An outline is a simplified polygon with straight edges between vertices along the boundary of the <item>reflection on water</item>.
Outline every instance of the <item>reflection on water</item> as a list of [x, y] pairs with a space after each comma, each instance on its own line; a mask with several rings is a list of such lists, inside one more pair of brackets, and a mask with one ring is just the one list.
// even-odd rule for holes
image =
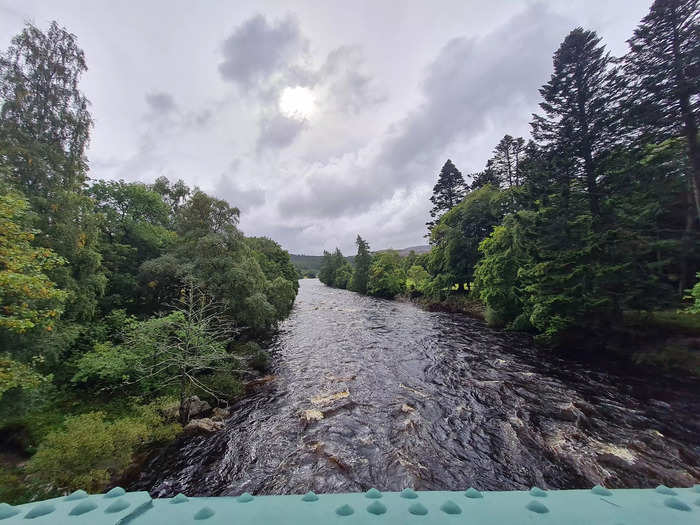
[[689, 485], [700, 480], [700, 397], [697, 383], [602, 372], [599, 367], [563, 360], [533, 347], [525, 337], [489, 330], [482, 322], [459, 315], [427, 312], [410, 304], [381, 300], [326, 287], [316, 280], [303, 280], [293, 314], [282, 325], [271, 350], [275, 379], [235, 406], [224, 430], [213, 435], [184, 437], [145, 466], [141, 479], [130, 488], [148, 489], [155, 496], [169, 496], [181, 491], [193, 496], [255, 494], [361, 491], [373, 486], [381, 490], [400, 490], [405, 487], [427, 490], [457, 490], [472, 486], [486, 490], [523, 489], [534, 485], [550, 488], [584, 488], [600, 482], [612, 487], [647, 487], [659, 484]]

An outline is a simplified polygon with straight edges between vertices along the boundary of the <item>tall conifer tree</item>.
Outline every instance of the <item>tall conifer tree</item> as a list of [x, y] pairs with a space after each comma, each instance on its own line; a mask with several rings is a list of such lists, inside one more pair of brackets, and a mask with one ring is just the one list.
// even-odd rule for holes
[[629, 115], [633, 127], [641, 131], [642, 137], [652, 136], [657, 140], [679, 135], [685, 136], [692, 175], [694, 195], [697, 211], [700, 216], [700, 145], [698, 141], [698, 133], [700, 106], [700, 13], [697, 0], [656, 0], [628, 42], [631, 48], [623, 61], [629, 87]]
[[540, 105], [545, 115], [535, 115], [532, 124], [534, 138], [542, 145], [570, 151], [576, 160], [575, 174], [581, 179], [588, 198], [590, 212], [596, 224], [601, 215], [599, 180], [601, 170], [602, 158], [619, 139], [619, 131], [615, 125], [617, 114], [616, 91], [618, 76], [613, 65], [613, 59], [606, 51], [595, 32], [576, 27], [565, 39], [554, 55], [554, 71], [549, 82], [539, 89], [544, 101]]
[[438, 180], [433, 189], [433, 195], [429, 198], [434, 205], [430, 212], [432, 220], [426, 224], [430, 231], [443, 214], [451, 209], [462, 200], [467, 190], [462, 174], [455, 166], [449, 158], [443, 166], [439, 175]]

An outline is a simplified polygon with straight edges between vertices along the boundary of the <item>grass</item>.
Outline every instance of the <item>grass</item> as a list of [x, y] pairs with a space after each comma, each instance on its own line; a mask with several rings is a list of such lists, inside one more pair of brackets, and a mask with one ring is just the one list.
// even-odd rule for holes
[[629, 311], [624, 313], [624, 321], [627, 326], [635, 328], [642, 328], [693, 336], [700, 336], [700, 315], [670, 310], [649, 312], [637, 311]]
[[[700, 315], [671, 310], [650, 312], [638, 311], [631, 311], [625, 312], [623, 318], [627, 334], [634, 340], [638, 340], [639, 344], [634, 346], [637, 351], [633, 352], [622, 352], [635, 363], [645, 366], [659, 368], [666, 371], [681, 371], [700, 377]], [[628, 349], [631, 345], [625, 345]]]

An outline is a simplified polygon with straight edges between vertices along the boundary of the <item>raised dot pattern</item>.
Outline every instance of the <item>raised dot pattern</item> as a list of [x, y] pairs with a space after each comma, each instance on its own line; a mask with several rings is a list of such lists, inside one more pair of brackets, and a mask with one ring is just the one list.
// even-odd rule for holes
[[130, 504], [127, 500], [123, 498], [119, 498], [106, 507], [104, 512], [109, 514], [114, 513], [120, 512], [124, 510], [130, 506]]
[[34, 507], [25, 515], [25, 519], [33, 519], [45, 515], [49, 514], [55, 511], [55, 505], [45, 502], [39, 504]]
[[527, 504], [526, 508], [531, 511], [540, 514], [548, 513], [549, 509], [541, 502], [539, 501], [533, 500]]
[[462, 510], [457, 504], [450, 500], [447, 500], [442, 504], [440, 508], [443, 512], [447, 514], [454, 515], [461, 514]]
[[471, 487], [465, 492], [465, 496], [472, 499], [483, 498], [483, 496], [481, 492], [472, 487]]
[[367, 507], [367, 511], [372, 514], [376, 515], [380, 515], [386, 513], [387, 509], [385, 505], [378, 501], [374, 501]]
[[[699, 512], [693, 508], [700, 505], [700, 497], [687, 499], [691, 495], [700, 494], [700, 484], [689, 488], [674, 489], [661, 484], [652, 491], [667, 497], [661, 498], [657, 496], [656, 505], [663, 503], [670, 513], [677, 512], [678, 519], [692, 519]], [[60, 514], [77, 517], [94, 511], [100, 507], [95, 500], [98, 496], [91, 497], [84, 491], [78, 490], [59, 500], [68, 502], [75, 501], [72, 505], [59, 506]], [[400, 512], [407, 512], [414, 516], [426, 516], [436, 508], [419, 501], [419, 494], [408, 487], [396, 495], [408, 500], [402, 508], [394, 510], [396, 516], [400, 516]], [[109, 514], [127, 509], [133, 500], [122, 496], [127, 494], [121, 487], [115, 487], [102, 496], [106, 498], [116, 498], [109, 502], [105, 502], [104, 512]], [[550, 514], [550, 509], [544, 502], [549, 493], [535, 486], [526, 493], [535, 498], [525, 505], [526, 510], [536, 514]], [[391, 509], [382, 500], [383, 494], [375, 488], [371, 488], [363, 496], [371, 500], [366, 507], [367, 513], [377, 516], [385, 515]], [[28, 508], [24, 518], [33, 519], [56, 512], [55, 502], [59, 499], [38, 503]], [[206, 520], [215, 515], [217, 505], [200, 507], [195, 514], [190, 514], [194, 509], [186, 512], [195, 520]], [[456, 503], [449, 499], [444, 501], [439, 508], [442, 513], [449, 515], [461, 514], [464, 510]], [[5, 503], [0, 503], [0, 520], [15, 516], [23, 511]], [[338, 516], [351, 516], [355, 511], [351, 505], [343, 504], [334, 510]], [[596, 485], [589, 491], [599, 496], [613, 496], [613, 492], [601, 485]], [[132, 521], [138, 515], [137, 510], [143, 507], [144, 511], [153, 506], [150, 499], [147, 505], [139, 505], [135, 511], [130, 513], [118, 522], [124, 524], [129, 517]], [[468, 498], [484, 498], [483, 494], [474, 488], [470, 488], [462, 494]], [[300, 497], [303, 502], [315, 502], [320, 499], [312, 490]], [[614, 500], [623, 505], [612, 504], [623, 509], [627, 498], [622, 494], [626, 491], [619, 491]], [[244, 503], [252, 501], [256, 498], [246, 492], [237, 497], [237, 502]], [[184, 494], [179, 494], [170, 500], [170, 503], [186, 503], [190, 501]], [[555, 507], [553, 517], [561, 517], [562, 513], [561, 507]], [[553, 503], [557, 502], [558, 491], [552, 491]], [[431, 523], [437, 518], [429, 517], [422, 523]], [[427, 502], [435, 502], [426, 492]], [[682, 518], [683, 513], [692, 513], [687, 518]], [[465, 501], [461, 505], [474, 505]], [[600, 501], [597, 497], [591, 501]], [[389, 502], [395, 501], [390, 497]]]
[[312, 491], [308, 491], [302, 498], [302, 501], [309, 502], [314, 502], [318, 500], [319, 499], [317, 495]]
[[74, 506], [69, 513], [69, 515], [74, 516], [78, 516], [94, 510], [98, 507], [96, 503], [89, 501], [83, 501]]

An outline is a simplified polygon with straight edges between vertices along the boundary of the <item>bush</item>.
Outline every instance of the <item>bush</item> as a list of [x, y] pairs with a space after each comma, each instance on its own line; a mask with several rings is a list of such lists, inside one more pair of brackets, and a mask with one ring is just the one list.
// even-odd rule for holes
[[368, 294], [374, 296], [388, 298], [392, 298], [401, 293], [405, 290], [406, 280], [406, 276], [401, 266], [401, 259], [398, 253], [392, 250], [388, 250], [377, 255], [374, 260], [370, 268], [368, 287]]
[[688, 295], [684, 299], [690, 299], [694, 301], [685, 311], [687, 313], [696, 314], [700, 314], [700, 272], [696, 274], [698, 281], [693, 288], [687, 291]]
[[54, 489], [71, 491], [81, 488], [91, 492], [100, 492], [107, 486], [112, 478], [118, 475], [131, 463], [133, 455], [137, 449], [145, 444], [172, 439], [181, 428], [175, 424], [165, 425], [153, 405], [137, 407], [135, 416], [118, 419], [112, 422], [106, 421], [103, 412], [92, 412], [66, 418], [63, 430], [55, 431], [48, 434], [28, 463], [27, 470], [35, 479], [52, 485]]
[[215, 406], [219, 401], [232, 402], [241, 397], [244, 392], [244, 387], [242, 382], [233, 372], [217, 372], [203, 379], [203, 382], [209, 390], [215, 393], [215, 395], [204, 391], [201, 392], [200, 398], [209, 402]]

